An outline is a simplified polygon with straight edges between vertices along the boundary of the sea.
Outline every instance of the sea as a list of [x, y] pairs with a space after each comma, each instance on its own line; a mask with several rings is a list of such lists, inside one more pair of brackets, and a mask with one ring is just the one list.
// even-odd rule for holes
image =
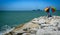
[[[42, 16], [47, 16], [47, 13], [44, 11], [0, 11], [0, 34], [4, 31], [8, 30], [6, 29], [11, 29], [13, 27], [17, 26], [21, 24], [24, 24], [30, 21], [35, 18]], [[60, 16], [60, 10], [55, 11], [57, 12], [52, 13], [52, 17], [54, 14], [56, 16]]]

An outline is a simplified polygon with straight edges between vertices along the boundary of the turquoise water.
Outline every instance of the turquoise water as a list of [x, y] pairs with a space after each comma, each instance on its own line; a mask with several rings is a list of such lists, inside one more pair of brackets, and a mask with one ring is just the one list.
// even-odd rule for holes
[[[29, 21], [36, 17], [45, 16], [47, 15], [47, 13], [43, 11], [22, 11], [16, 12], [18, 11], [14, 12], [11, 11], [10, 13], [10, 11], [6, 12], [7, 11], [3, 12], [0, 12], [0, 27], [5, 26], [3, 25], [7, 25], [12, 26], [17, 25], [28, 22]], [[53, 13], [53, 15], [57, 15], [60, 16], [60, 11], [55, 11], [57, 12]]]

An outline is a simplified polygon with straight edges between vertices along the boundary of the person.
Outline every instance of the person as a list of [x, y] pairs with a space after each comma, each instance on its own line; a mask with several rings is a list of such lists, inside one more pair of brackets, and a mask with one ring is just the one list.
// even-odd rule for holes
[[46, 7], [48, 8], [45, 8], [46, 13], [47, 11], [48, 17], [52, 17], [52, 13], [55, 12], [55, 9], [51, 7]]

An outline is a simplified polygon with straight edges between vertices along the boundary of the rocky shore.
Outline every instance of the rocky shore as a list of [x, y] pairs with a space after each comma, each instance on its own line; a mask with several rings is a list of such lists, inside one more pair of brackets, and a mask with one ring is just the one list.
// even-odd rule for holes
[[11, 31], [7, 32], [6, 32], [2, 35], [60, 35], [60, 16], [53, 16], [48, 18], [47, 16], [40, 16], [42, 17], [35, 18], [29, 22], [28, 22], [24, 24], [18, 25], [20, 26], [14, 27]]

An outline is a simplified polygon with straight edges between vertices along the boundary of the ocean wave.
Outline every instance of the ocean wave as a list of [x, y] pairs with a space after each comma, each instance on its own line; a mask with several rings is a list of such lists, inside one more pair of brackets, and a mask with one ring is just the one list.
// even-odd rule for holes
[[7, 25], [4, 26], [2, 26], [0, 30], [0, 35], [2, 35], [11, 31], [15, 28]]

